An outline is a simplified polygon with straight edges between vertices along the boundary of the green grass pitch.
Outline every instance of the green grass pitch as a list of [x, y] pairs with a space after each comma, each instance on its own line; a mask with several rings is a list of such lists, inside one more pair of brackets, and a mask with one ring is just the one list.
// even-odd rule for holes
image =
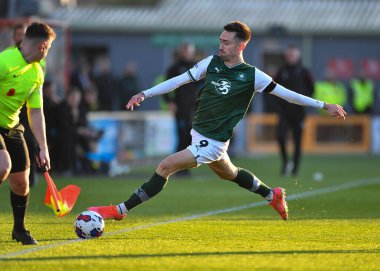
[[[11, 229], [13, 224], [9, 199], [9, 186], [6, 182], [0, 189], [0, 271], [21, 270], [88, 270], [92, 271], [109, 270], [166, 270], [328, 270], [380, 270], [380, 157], [366, 155], [308, 155], [303, 158], [299, 178], [279, 178], [279, 156], [269, 156], [234, 159], [236, 165], [250, 169], [263, 181], [272, 187], [281, 186], [287, 188], [291, 220], [284, 222], [272, 208], [262, 203], [262, 198], [226, 181], [218, 180], [206, 165], [194, 170], [191, 178], [172, 178], [164, 190], [156, 197], [133, 210], [123, 222], [106, 221], [106, 234], [97, 240], [81, 241], [75, 236], [73, 225], [76, 215], [90, 206], [122, 202], [154, 172], [154, 165], [135, 167], [129, 176], [112, 179], [103, 177], [67, 178], [51, 175], [60, 189], [71, 182], [83, 188], [76, 205], [70, 214], [62, 218], [55, 217], [52, 211], [43, 205], [46, 184], [40, 175], [38, 186], [32, 189], [27, 222], [28, 228], [39, 242], [38, 246], [23, 246], [11, 240]], [[316, 171], [324, 173], [323, 181], [314, 181], [312, 177]]]

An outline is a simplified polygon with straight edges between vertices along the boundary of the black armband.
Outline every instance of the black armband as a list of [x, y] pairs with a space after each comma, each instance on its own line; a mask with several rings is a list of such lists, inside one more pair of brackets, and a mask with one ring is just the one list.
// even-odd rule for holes
[[277, 83], [276, 83], [273, 81], [262, 91], [268, 93], [272, 91], [274, 91], [272, 90], [276, 87]]

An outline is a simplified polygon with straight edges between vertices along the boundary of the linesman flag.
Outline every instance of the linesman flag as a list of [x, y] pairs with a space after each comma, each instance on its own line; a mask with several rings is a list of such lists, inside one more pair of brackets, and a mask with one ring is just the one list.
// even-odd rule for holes
[[62, 217], [68, 214], [73, 208], [81, 190], [78, 186], [71, 184], [65, 187], [59, 192], [55, 184], [48, 171], [45, 170], [44, 175], [47, 185], [46, 193], [44, 201], [45, 205], [52, 209], [58, 217]]

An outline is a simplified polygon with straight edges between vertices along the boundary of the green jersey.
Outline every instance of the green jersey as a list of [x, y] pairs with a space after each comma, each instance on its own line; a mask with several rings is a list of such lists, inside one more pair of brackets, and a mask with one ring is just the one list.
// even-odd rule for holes
[[246, 113], [255, 91], [262, 91], [273, 81], [270, 77], [253, 66], [246, 63], [241, 63], [232, 67], [226, 66], [220, 56], [211, 56], [200, 62], [187, 72], [189, 76], [193, 81], [195, 81], [205, 77], [205, 85], [201, 90], [196, 103], [196, 111], [193, 122], [193, 129], [204, 136], [215, 140], [224, 142], [228, 140], [232, 137], [233, 129], [244, 116]]
[[20, 111], [25, 102], [29, 108], [41, 108], [43, 103], [42, 98], [42, 86], [44, 79], [43, 71], [39, 63], [27, 63], [18, 48], [14, 48], [0, 52], [0, 127], [8, 129], [12, 128], [18, 124]]

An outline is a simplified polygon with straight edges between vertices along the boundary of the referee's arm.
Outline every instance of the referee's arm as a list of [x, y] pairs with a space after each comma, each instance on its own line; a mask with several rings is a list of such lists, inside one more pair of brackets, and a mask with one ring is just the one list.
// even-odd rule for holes
[[47, 143], [46, 136], [46, 130], [44, 113], [42, 108], [28, 108], [28, 116], [30, 127], [37, 142], [40, 148], [40, 152], [39, 156], [41, 164], [39, 165], [40, 167], [45, 166], [47, 170], [50, 170], [50, 161]]

